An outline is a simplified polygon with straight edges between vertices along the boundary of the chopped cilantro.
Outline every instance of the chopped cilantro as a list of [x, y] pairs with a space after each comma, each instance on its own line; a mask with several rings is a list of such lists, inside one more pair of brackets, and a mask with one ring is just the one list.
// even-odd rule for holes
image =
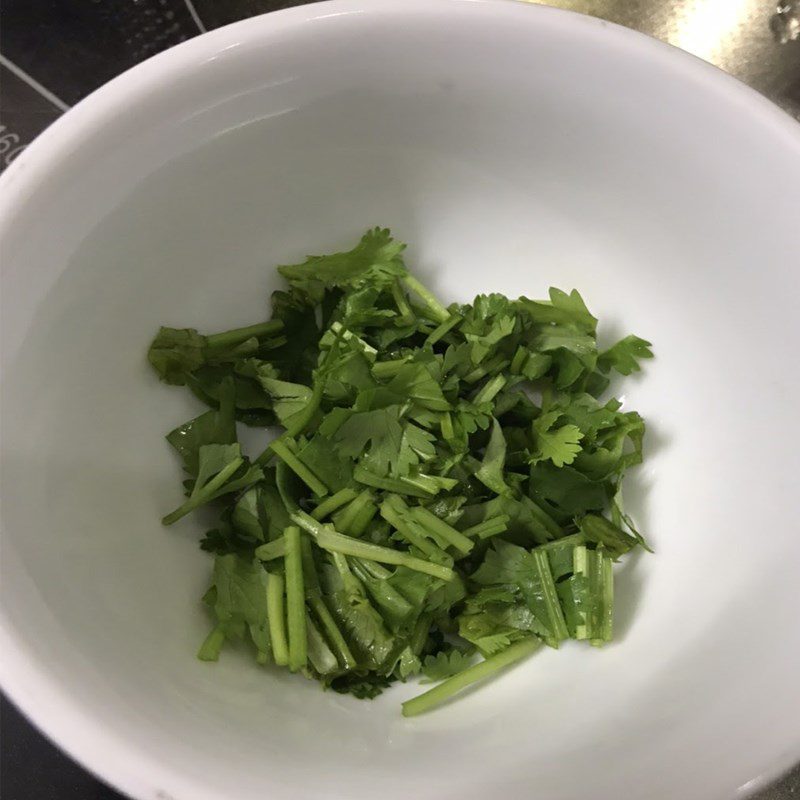
[[[192, 329], [160, 328], [147, 358], [163, 382], [186, 386], [211, 408], [166, 435], [182, 462], [186, 497], [162, 522], [168, 525], [204, 505], [220, 516], [200, 545], [215, 556], [212, 583], [204, 598], [213, 623], [197, 654], [204, 661], [217, 661], [230, 640], [243, 640], [259, 664], [272, 663], [358, 698], [373, 698], [393, 683], [420, 675], [437, 686], [402, 705], [406, 717], [422, 713], [535, 651], [543, 643], [557, 648], [567, 638], [601, 646], [613, 636], [613, 563], [646, 542], [622, 508], [621, 485], [626, 470], [642, 461], [645, 421], [614, 399], [598, 400], [610, 385], [609, 374], [630, 375], [652, 356], [650, 342], [629, 335], [601, 353], [597, 347], [597, 321], [578, 292], [551, 289], [547, 301], [482, 294], [468, 304], [446, 306], [405, 267], [402, 245], [385, 228], [369, 230], [353, 249], [278, 268], [289, 288], [273, 293], [271, 320], [207, 336]], [[283, 431], [251, 461], [237, 440], [236, 421], [262, 427], [279, 425]]]

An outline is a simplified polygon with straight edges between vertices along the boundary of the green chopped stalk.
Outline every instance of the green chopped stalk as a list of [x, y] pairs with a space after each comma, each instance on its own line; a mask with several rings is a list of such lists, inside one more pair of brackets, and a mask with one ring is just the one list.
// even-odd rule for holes
[[401, 566], [439, 578], [446, 581], [451, 580], [456, 576], [452, 569], [411, 556], [404, 552], [395, 550], [348, 537], [331, 530], [324, 530], [318, 535], [317, 540], [319, 546], [330, 551], [387, 564]]
[[427, 336], [425, 343], [427, 346], [431, 346], [437, 342], [453, 328], [461, 322], [463, 318], [460, 314], [452, 313], [442, 322]]
[[354, 469], [353, 476], [356, 481], [362, 484], [376, 488], [392, 492], [409, 495], [421, 498], [429, 498], [439, 490], [431, 491], [426, 488], [421, 488], [407, 479], [383, 477], [379, 476], [360, 466], [358, 466]]
[[[588, 564], [591, 551], [588, 551], [586, 547], [581, 545], [575, 547], [573, 554], [573, 570], [575, 575], [588, 577], [589, 571]], [[589, 638], [590, 615], [587, 608], [582, 609], [583, 622], [576, 625], [575, 639], [582, 640]]]
[[613, 578], [612, 561], [601, 546], [596, 550], [590, 550], [584, 546], [576, 546], [573, 556], [573, 572], [586, 578], [585, 600], [583, 611], [584, 623], [576, 626], [576, 639], [589, 639], [594, 646], [599, 646], [611, 640], [613, 627]]
[[279, 573], [269, 573], [267, 583], [267, 599], [268, 621], [274, 661], [278, 666], [286, 666], [289, 662], [289, 654], [286, 633], [286, 621], [284, 595], [284, 577]]
[[172, 524], [195, 509], [205, 504], [208, 500], [217, 490], [222, 488], [225, 484], [245, 462], [242, 458], [237, 458], [224, 467], [199, 490], [196, 494], [192, 494], [181, 506], [162, 518], [162, 524], [167, 526]]
[[235, 329], [221, 333], [210, 335], [206, 337], [206, 347], [210, 349], [218, 349], [230, 347], [245, 341], [250, 338], [254, 337], [258, 338], [280, 332], [283, 328], [283, 322], [279, 320], [275, 320]]
[[[309, 424], [319, 408], [323, 396], [325, 381], [315, 377], [311, 398], [303, 409], [292, 417], [292, 422], [283, 435], [271, 441], [254, 462], [258, 466], [265, 466], [272, 456], [276, 446], [280, 447], [284, 439], [290, 439], [301, 434]], [[335, 352], [333, 348], [330, 352]]]
[[537, 545], [537, 549], [542, 549], [543, 551], [547, 551], [568, 546], [573, 547], [579, 545], [584, 545], [586, 542], [586, 537], [581, 533], [576, 533], [556, 540], [550, 541], [540, 545]]
[[503, 532], [507, 529], [508, 523], [511, 518], [507, 515], [500, 515], [483, 521], [462, 531], [462, 535], [471, 539], [476, 538], [485, 539]]
[[280, 439], [275, 439], [272, 444], [272, 450], [276, 456], [282, 460], [311, 490], [316, 496], [321, 497], [328, 494], [328, 489], [294, 453], [290, 449], [286, 443]]
[[399, 324], [404, 325], [412, 324], [414, 321], [414, 315], [406, 297], [402, 286], [399, 280], [395, 280], [392, 286], [392, 294], [400, 314]]
[[415, 655], [419, 655], [422, 651], [426, 642], [430, 631], [432, 616], [430, 613], [423, 613], [419, 618], [417, 622], [410, 638], [409, 645], [412, 651]]
[[339, 664], [337, 657], [328, 645], [320, 631], [316, 627], [310, 614], [306, 612], [305, 617], [305, 622], [307, 634], [307, 642], [308, 660], [319, 675], [327, 675], [337, 671]]
[[310, 606], [320, 623], [330, 645], [343, 669], [350, 670], [355, 669], [357, 662], [335, 620], [324, 601], [321, 597], [314, 597], [309, 600]]
[[308, 537], [301, 537], [301, 551], [306, 592], [306, 600], [321, 626], [330, 646], [335, 654], [341, 667], [348, 670], [354, 669], [357, 663], [330, 611], [322, 598], [312, 550], [312, 543]]
[[267, 561], [279, 558], [284, 557], [286, 553], [286, 539], [282, 537], [271, 542], [258, 546], [255, 550], [255, 556], [262, 561]]
[[291, 515], [292, 521], [313, 535], [318, 545], [330, 552], [398, 566], [405, 566], [410, 569], [428, 574], [446, 581], [451, 580], [455, 575], [451, 568], [427, 562], [401, 551], [361, 541], [337, 532], [332, 525], [320, 523], [301, 511]]
[[369, 577], [379, 580], [385, 580], [391, 577], [393, 573], [377, 562], [355, 558], [353, 559], [353, 563], [358, 565]]
[[[407, 614], [411, 614], [415, 607], [399, 592], [390, 583], [385, 583], [381, 588], [382, 599], [384, 603], [389, 602], [398, 613]], [[352, 569], [357, 578], [365, 584], [367, 591], [371, 593], [372, 589], [368, 582], [370, 578], [374, 579], [375, 576], [371, 574], [371, 570], [367, 569], [365, 565], [369, 563], [358, 559], [353, 559]]]
[[463, 554], [469, 553], [474, 546], [474, 542], [438, 517], [425, 507], [419, 506], [411, 510], [412, 517], [418, 521], [422, 527], [431, 531], [449, 543]]
[[508, 366], [509, 361], [500, 354], [488, 360], [467, 374], [463, 379], [467, 383], [471, 384], [494, 372], [498, 372]]
[[640, 540], [625, 532], [618, 526], [598, 514], [587, 514], [579, 523], [579, 527], [589, 540], [603, 545], [612, 556], [617, 557], [636, 547]]
[[486, 403], [491, 402], [506, 384], [506, 378], [502, 375], [497, 375], [492, 378], [478, 391], [473, 400], [474, 405], [480, 405]]
[[[413, 487], [426, 492], [430, 495], [434, 495], [443, 490], [449, 491], [458, 485], [458, 481], [454, 479], [441, 476], [434, 476], [421, 473], [401, 479], [408, 487]], [[412, 494], [407, 487], [404, 494]]]
[[527, 506], [531, 514], [545, 529], [552, 538], [557, 538], [561, 536], [561, 528], [545, 510], [531, 499]]
[[598, 551], [599, 573], [598, 579], [602, 586], [600, 596], [601, 610], [599, 617], [598, 629], [595, 636], [591, 641], [592, 646], [600, 646], [611, 641], [613, 637], [613, 607], [614, 591], [612, 558], [602, 555]]
[[288, 623], [288, 664], [291, 671], [295, 672], [305, 667], [307, 660], [307, 641], [305, 599], [305, 593], [300, 540], [300, 529], [295, 526], [288, 526], [283, 534], [286, 544], [285, 566], [287, 615]]
[[290, 515], [292, 522], [308, 532], [316, 539], [323, 530], [328, 529], [335, 529], [331, 523], [324, 523], [315, 519], [304, 511], [300, 510]]
[[550, 625], [554, 638], [558, 641], [568, 638], [569, 634], [557, 594], [547, 554], [536, 547], [532, 552], [542, 590], [542, 597]]
[[349, 536], [360, 537], [365, 533], [374, 517], [378, 512], [378, 508], [374, 503], [370, 503], [361, 508], [358, 513], [349, 526], [346, 532]]
[[409, 274], [405, 274], [402, 278], [402, 281], [409, 290], [416, 294], [435, 320], [440, 323], [448, 319], [450, 313], [423, 284], [413, 276]]
[[403, 515], [409, 512], [407, 508], [403, 512], [400, 499], [395, 495], [390, 495], [381, 506], [380, 511], [381, 515], [392, 527], [396, 529], [405, 540], [430, 558], [438, 560], [448, 559], [446, 553], [435, 544], [427, 539], [416, 530], [411, 519]]
[[401, 358], [377, 362], [371, 366], [372, 375], [379, 380], [388, 380], [394, 377], [409, 360], [408, 356]]
[[402, 716], [411, 717], [427, 712], [440, 705], [468, 686], [482, 680], [530, 655], [541, 647], [541, 642], [534, 636], [514, 643], [501, 652], [491, 656], [487, 659], [469, 667], [422, 694], [402, 704]]
[[513, 374], [517, 375], [521, 374], [522, 369], [527, 359], [528, 354], [527, 350], [523, 346], [519, 346], [516, 351], [509, 367], [509, 371]]
[[293, 417], [291, 425], [287, 427], [285, 435], [289, 437], [294, 437], [300, 435], [305, 429], [311, 421], [318, 409], [323, 395], [325, 382], [321, 379], [315, 378], [311, 396], [305, 407]]
[[352, 536], [350, 528], [363, 509], [372, 505], [373, 497], [372, 493], [366, 488], [359, 494], [348, 504], [334, 516], [334, 520], [337, 530]]
[[223, 628], [218, 624], [208, 635], [202, 644], [197, 654], [198, 659], [204, 661], [217, 661], [226, 638]]
[[344, 488], [324, 500], [310, 513], [316, 520], [321, 520], [328, 516], [341, 507], [349, 503], [356, 498], [357, 494], [353, 489], [348, 488]]

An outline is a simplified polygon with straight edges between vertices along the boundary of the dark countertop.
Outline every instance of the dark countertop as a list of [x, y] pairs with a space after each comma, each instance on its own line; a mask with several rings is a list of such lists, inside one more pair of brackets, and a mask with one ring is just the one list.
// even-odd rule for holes
[[[119, 73], [150, 56], [202, 32], [253, 15], [295, 5], [291, 0], [3, 0], [0, 21], [0, 171], [37, 135], [70, 106]], [[589, 13], [645, 32], [703, 57], [759, 90], [800, 120], [800, 1], [782, 0], [782, 15], [768, 0], [547, 0], [543, 4]], [[123, 800], [121, 796], [83, 770], [41, 736], [4, 697], [0, 702], [0, 796], [5, 800]], [[800, 765], [782, 780], [759, 793], [754, 800], [792, 800], [800, 797]]]

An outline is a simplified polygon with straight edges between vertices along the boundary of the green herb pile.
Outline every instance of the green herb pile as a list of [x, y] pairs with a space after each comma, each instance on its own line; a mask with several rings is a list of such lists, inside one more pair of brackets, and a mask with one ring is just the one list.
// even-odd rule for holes
[[[612, 370], [627, 376], [652, 355], [647, 342], [633, 335], [598, 353], [595, 320], [578, 293], [552, 289], [546, 302], [483, 294], [467, 305], [444, 306], [404, 267], [401, 244], [387, 230], [373, 229], [349, 252], [311, 257], [299, 265], [278, 267], [289, 288], [273, 293], [270, 321], [205, 337], [192, 329], [162, 328], [149, 349], [149, 361], [166, 383], [186, 386], [212, 409], [167, 434], [167, 440], [181, 457], [186, 475], [184, 501], [162, 521], [168, 525], [203, 505], [215, 509], [219, 520], [200, 545], [215, 556], [212, 584], [204, 598], [215, 624], [197, 655], [215, 661], [226, 642], [245, 642], [259, 664], [275, 664], [357, 697], [374, 697], [392, 682], [418, 675], [441, 684], [403, 705], [404, 715], [420, 714], [544, 644], [555, 647], [570, 637], [599, 646], [612, 639], [613, 562], [644, 541], [622, 509], [620, 486], [625, 470], [641, 461], [645, 422], [614, 399], [603, 400]], [[279, 426], [282, 430], [259, 456], [250, 459], [237, 441], [236, 421], [253, 426]]]

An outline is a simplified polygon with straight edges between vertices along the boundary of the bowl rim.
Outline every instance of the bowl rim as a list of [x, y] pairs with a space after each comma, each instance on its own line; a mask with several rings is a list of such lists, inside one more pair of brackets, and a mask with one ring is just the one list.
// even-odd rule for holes
[[[604, 40], [603, 46], [667, 63], [670, 69], [714, 94], [720, 101], [740, 106], [749, 117], [748, 124], [763, 125], [770, 135], [800, 152], [800, 126], [787, 112], [753, 89], [709, 63], [678, 48], [621, 25], [571, 11], [514, 0], [327, 0], [258, 15], [206, 32], [139, 63], [88, 95], [54, 122], [23, 151], [0, 177], [0, 240], [26, 212], [26, 204], [61, 161], [102, 121], [147, 94], [158, 91], [177, 73], [220, 51], [233, 40], [253, 40], [265, 34], [291, 36], [310, 23], [332, 16], [367, 15], [389, 19], [443, 12], [451, 14], [518, 15], [521, 24], [537, 25], [540, 19], [549, 18], [549, 24], [576, 29], [580, 35]], [[171, 770], [150, 753], [134, 752], [122, 736], [107, 729], [99, 719], [65, 691], [49, 669], [28, 650], [25, 634], [17, 630], [0, 604], [0, 685], [8, 697], [39, 730], [83, 767], [113, 787], [135, 798], [168, 797], [172, 794], [158, 790], [161, 784], [185, 783], [192, 796], [208, 796], [197, 785], [191, 786], [186, 776]], [[738, 790], [740, 796], [751, 793], [793, 766], [795, 756], [784, 753]]]

